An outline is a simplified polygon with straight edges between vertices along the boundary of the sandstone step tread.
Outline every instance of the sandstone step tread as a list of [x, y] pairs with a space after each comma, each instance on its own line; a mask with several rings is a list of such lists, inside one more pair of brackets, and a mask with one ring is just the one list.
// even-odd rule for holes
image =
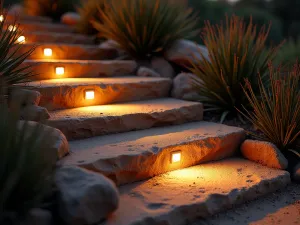
[[157, 99], [116, 104], [93, 106], [85, 107], [61, 110], [51, 112], [51, 117], [48, 122], [50, 126], [53, 126], [59, 129], [66, 135], [69, 140], [86, 138], [113, 133], [127, 132], [133, 130], [141, 130], [159, 126], [179, 124], [194, 121], [199, 121], [203, 119], [203, 107], [201, 103], [191, 102], [168, 98]]
[[102, 225], [159, 225], [163, 224], [168, 225], [179, 225], [188, 224], [200, 217], [205, 218], [225, 210], [234, 206], [286, 187], [290, 182], [290, 177], [287, 171], [271, 169], [243, 159], [235, 158], [196, 166], [167, 173], [142, 182], [138, 182], [120, 187], [120, 204], [118, 210], [105, 221]]
[[[20, 21], [18, 22], [20, 29], [21, 29], [28, 32], [29, 31], [45, 31], [52, 32], [71, 33], [75, 33], [75, 29], [73, 27], [66, 25], [62, 24], [45, 22], [31, 21]], [[11, 24], [11, 22], [9, 21], [5, 21], [5, 25], [8, 26], [12, 25]]]
[[[119, 134], [115, 134], [69, 142], [72, 154], [66, 157], [62, 162], [66, 165], [76, 165], [84, 167], [88, 169], [102, 173], [112, 179], [118, 184], [128, 183], [144, 179], [173, 170], [195, 165], [201, 163], [220, 159], [232, 155], [237, 149], [245, 137], [245, 133], [243, 129], [214, 123], [201, 121], [172, 126], [159, 127], [140, 131], [135, 131]], [[181, 162], [173, 164], [170, 159], [171, 152], [181, 150]], [[123, 113], [122, 109], [114, 113]], [[133, 119], [131, 122], [136, 123]]]
[[47, 23], [51, 23], [52, 21], [52, 19], [48, 17], [40, 16], [35, 16], [21, 15], [17, 15], [10, 13], [6, 15], [8, 16], [6, 17], [8, 21], [14, 21], [16, 19], [21, 22], [23, 21], [24, 22], [36, 22]]
[[[131, 76], [133, 77], [103, 78], [68, 78], [44, 80], [26, 83], [31, 87], [33, 87], [42, 94], [40, 105], [52, 111], [54, 110], [98, 105], [117, 103], [151, 99], [167, 97], [172, 85], [172, 80], [167, 78], [155, 78]], [[85, 93], [88, 90], [94, 90], [94, 99], [85, 99]]]

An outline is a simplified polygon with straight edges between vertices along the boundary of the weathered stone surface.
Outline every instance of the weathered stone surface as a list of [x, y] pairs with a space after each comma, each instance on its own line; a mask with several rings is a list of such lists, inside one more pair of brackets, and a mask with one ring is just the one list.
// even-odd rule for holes
[[[206, 162], [217, 160], [234, 155], [245, 138], [245, 134], [244, 129], [206, 122], [195, 122], [176, 126], [172, 126], [159, 128], [155, 128], [134, 132], [98, 137], [90, 139], [71, 142], [71, 147], [73, 154], [65, 158], [62, 163], [66, 165], [78, 165], [93, 171], [100, 172], [113, 180], [119, 185], [145, 179], [174, 170], [184, 168]], [[177, 163], [171, 163], [171, 153], [181, 150], [181, 161]]]
[[9, 104], [10, 108], [13, 108], [20, 107], [20, 108], [32, 105], [38, 105], [40, 101], [41, 96], [39, 92], [34, 90], [30, 90], [18, 88], [13, 90], [9, 98]]
[[23, 14], [23, 6], [20, 4], [13, 4], [8, 10], [8, 14], [14, 16], [19, 16]]
[[255, 162], [262, 164], [262, 165], [270, 167], [270, 168], [285, 169], [288, 167], [288, 162], [287, 160], [277, 147], [273, 144], [269, 142], [253, 140], [248, 139], [250, 140], [245, 140], [245, 141], [241, 146], [241, 151], [244, 157]]
[[[19, 26], [20, 30], [26, 30], [27, 32], [31, 31], [35, 32], [36, 31], [45, 32], [49, 32], [68, 33], [73, 33], [75, 32], [73, 27], [62, 24], [49, 23], [33, 21], [20, 21]], [[8, 23], [7, 25], [9, 25]]]
[[67, 224], [78, 225], [91, 225], [100, 222], [117, 209], [119, 202], [119, 194], [113, 182], [102, 175], [77, 167], [63, 167], [58, 170], [55, 178], [59, 193], [59, 210], [62, 218]]
[[48, 121], [49, 125], [59, 129], [66, 135], [68, 139], [79, 139], [102, 135], [113, 133], [126, 132], [126, 131], [147, 129], [153, 127], [180, 124], [193, 121], [199, 121], [203, 119], [203, 107], [201, 103], [191, 102], [167, 98], [163, 98], [161, 99], [131, 102], [118, 104], [93, 106], [56, 111], [51, 113], [51, 119]]
[[64, 14], [61, 17], [61, 23], [73, 26], [77, 24], [80, 20], [80, 15], [78, 13], [74, 12], [68, 12]]
[[189, 73], [181, 73], [177, 75], [173, 81], [173, 87], [171, 95], [172, 97], [185, 100], [196, 100], [200, 97], [195, 88], [193, 85], [193, 77], [200, 81], [200, 79], [196, 77], [196, 75]]
[[144, 77], [160, 77], [160, 74], [153, 70], [149, 68], [145, 67], [143, 67], [143, 66], [139, 68], [137, 72], [137, 76]]
[[151, 61], [151, 68], [153, 69], [160, 74], [161, 77], [173, 78], [175, 76], [175, 72], [171, 64], [163, 58], [161, 57], [154, 57]]
[[107, 220], [103, 225], [162, 225], [181, 225], [190, 224], [198, 218], [206, 218], [237, 205], [273, 192], [279, 189], [284, 188], [290, 183], [289, 173], [282, 170], [271, 169], [246, 160], [235, 158], [212, 163], [209, 163], [175, 171], [144, 181], [120, 187], [120, 204], [119, 208], [114, 215]]
[[49, 211], [37, 208], [35, 208], [30, 210], [25, 220], [21, 225], [52, 225], [53, 220], [51, 212]]
[[[29, 84], [38, 89], [42, 95], [40, 106], [46, 107], [49, 110], [62, 109], [86, 106], [101, 105], [115, 103], [151, 99], [163, 97], [167, 97], [171, 88], [172, 80], [165, 78], [150, 78], [138, 77], [133, 77], [103, 78], [90, 78], [56, 79], [32, 82]], [[85, 99], [85, 90], [94, 90], [94, 99]]]
[[198, 61], [194, 59], [196, 59], [201, 60], [202, 58], [201, 54], [198, 52], [202, 52], [203, 56], [207, 59], [209, 58], [207, 48], [204, 46], [199, 45], [191, 41], [182, 39], [182, 40], [177, 41], [170, 49], [166, 51], [165, 56], [166, 59], [171, 62], [181, 65], [190, 65], [190, 61], [194, 62], [195, 63]]
[[14, 21], [16, 18], [19, 21], [28, 22], [32, 22], [51, 23], [52, 21], [52, 19], [48, 17], [40, 16], [31, 16], [17, 13], [17, 14], [12, 13], [8, 12], [6, 19], [8, 21]]
[[46, 120], [50, 118], [50, 115], [47, 109], [43, 107], [35, 105], [29, 105], [23, 108], [22, 108], [20, 117], [24, 120], [35, 121], [42, 121]]
[[[131, 75], [135, 73], [138, 64], [134, 61], [128, 60], [92, 60], [27, 60], [21, 65], [28, 66], [33, 66], [35, 71], [38, 75], [34, 77], [35, 80], [39, 80], [61, 78], [72, 78], [107, 77], [118, 76]], [[55, 74], [55, 67], [64, 67], [64, 75], [60, 76]]]
[[292, 175], [293, 180], [298, 183], [300, 183], [300, 163], [298, 163], [294, 168]]
[[125, 54], [125, 51], [124, 50], [120, 48], [119, 44], [113, 40], [106, 40], [99, 44], [99, 47], [103, 49], [113, 49], [111, 48], [115, 49], [115, 50], [118, 54], [118, 56], [121, 56]]
[[[113, 59], [117, 56], [117, 52], [112, 48], [101, 48], [93, 45], [67, 44], [53, 44], [46, 43], [42, 44], [39, 44], [37, 47], [36, 44], [24, 44], [20, 50], [20, 54], [28, 51], [36, 46], [35, 51], [30, 55], [28, 59], [44, 59], [46, 58], [58, 60], [58, 59], [79, 60], [106, 60]], [[44, 57], [44, 48], [52, 48], [52, 57]]]
[[[50, 133], [54, 136], [55, 140], [53, 146], [49, 146], [49, 150], [55, 152], [57, 152], [57, 158], [60, 159], [66, 155], [69, 154], [69, 144], [64, 134], [59, 130], [52, 127], [46, 126], [47, 125], [42, 125], [45, 131], [46, 132]], [[32, 121], [29, 121], [30, 128], [28, 129], [33, 129], [29, 132], [32, 132], [37, 123]], [[19, 124], [20, 129], [24, 124], [24, 121], [20, 121]]]

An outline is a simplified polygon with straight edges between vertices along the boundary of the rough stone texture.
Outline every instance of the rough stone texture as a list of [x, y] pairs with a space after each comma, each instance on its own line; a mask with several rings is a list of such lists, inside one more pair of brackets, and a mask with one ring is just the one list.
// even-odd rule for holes
[[[69, 154], [69, 144], [64, 134], [59, 130], [52, 127], [47, 126], [45, 125], [41, 125], [44, 127], [45, 131], [53, 134], [55, 138], [55, 142], [54, 145], [49, 148], [50, 151], [57, 152], [57, 158], [60, 159], [64, 157], [65, 155]], [[28, 122], [32, 130], [36, 125], [37, 123], [32, 121], [30, 121]], [[24, 124], [24, 121], [20, 121], [19, 124], [20, 129]]]
[[25, 15], [18, 13], [17, 12], [17, 16], [15, 13], [8, 12], [6, 19], [8, 21], [15, 21], [13, 20], [18, 19], [18, 21], [29, 22], [36, 22], [47, 23], [51, 23], [52, 21], [52, 19], [48, 17], [38, 16], [33, 16]]
[[102, 175], [77, 167], [62, 167], [57, 172], [55, 178], [59, 193], [59, 209], [62, 219], [68, 223], [66, 224], [79, 225], [86, 225], [95, 224], [106, 218], [110, 214], [117, 209], [119, 202], [119, 194], [113, 182]]
[[200, 96], [199, 95], [193, 86], [193, 77], [197, 78], [200, 82], [200, 79], [196, 77], [196, 75], [189, 73], [181, 73], [177, 75], [173, 81], [173, 88], [171, 94], [172, 97], [185, 100], [195, 100], [199, 99]]
[[141, 68], [140, 66], [137, 72], [137, 76], [144, 77], [160, 77], [160, 74], [153, 70], [149, 68], [145, 67], [142, 66]]
[[[126, 60], [98, 60], [100, 61], [92, 60], [51, 60], [27, 60], [21, 65], [28, 66], [34, 66], [34, 70], [38, 75], [34, 77], [35, 80], [39, 80], [61, 78], [74, 78], [101, 77], [108, 77], [117, 76], [132, 75], [136, 71], [137, 65], [136, 61]], [[55, 67], [64, 67], [65, 72], [64, 75], [55, 75]]]
[[286, 187], [290, 182], [289, 172], [268, 168], [246, 160], [235, 158], [212, 163], [209, 163], [175, 171], [141, 182], [126, 185], [120, 188], [120, 206], [116, 213], [102, 225], [184, 225], [191, 223], [200, 217], [205, 218], [237, 205]]
[[51, 113], [51, 119], [48, 121], [49, 125], [59, 129], [66, 135], [68, 139], [76, 139], [85, 138], [107, 134], [123, 132], [134, 130], [140, 130], [154, 127], [179, 124], [194, 121], [199, 121], [203, 119], [203, 107], [201, 103], [190, 102], [174, 99], [164, 98], [162, 99], [150, 100], [99, 106], [93, 106], [55, 111]]
[[161, 57], [154, 57], [151, 61], [151, 68], [153, 69], [160, 74], [161, 77], [173, 78], [175, 76], [175, 72], [171, 64], [163, 58]]
[[111, 48], [115, 49], [116, 52], [117, 50], [118, 56], [121, 56], [125, 54], [125, 51], [120, 48], [118, 43], [113, 40], [105, 40], [107, 41], [102, 41], [104, 42], [100, 43], [99, 47], [103, 49], [111, 49]]
[[[165, 78], [154, 78], [132, 77], [120, 77], [118, 78], [80, 78], [58, 79], [31, 82], [30, 85], [37, 88], [42, 95], [40, 105], [45, 107], [49, 110], [62, 109], [86, 106], [110, 104], [112, 103], [125, 102], [158, 98], [163, 97], [167, 97], [171, 88], [172, 80]], [[94, 90], [95, 99], [85, 100], [85, 90]]]
[[34, 90], [21, 89], [17, 88], [19, 89], [14, 89], [11, 94], [9, 100], [9, 104], [10, 108], [20, 107], [24, 107], [30, 105], [38, 105], [40, 101], [41, 96], [39, 92]]
[[50, 118], [50, 115], [47, 109], [43, 107], [35, 105], [29, 105], [23, 108], [22, 109], [20, 114], [21, 118], [21, 119], [25, 120], [34, 121], [42, 121], [46, 120]]
[[[232, 156], [239, 148], [245, 137], [244, 129], [206, 122], [195, 122], [193, 123], [183, 124], [179, 126], [172, 126], [114, 135], [99, 137], [90, 139], [71, 142], [71, 147], [73, 154], [65, 158], [62, 164], [69, 165], [78, 165], [93, 171], [102, 173], [113, 180], [119, 185], [149, 178], [169, 171], [187, 167]], [[177, 163], [171, 163], [171, 153], [181, 150], [181, 161]]]
[[[115, 49], [111, 48], [102, 48], [92, 45], [67, 44], [49, 44], [45, 43], [43, 44], [39, 44], [36, 48], [34, 52], [30, 55], [29, 59], [44, 59], [46, 58], [58, 60], [60, 59], [77, 60], [106, 60], [113, 59], [117, 57], [117, 53]], [[20, 50], [20, 54], [28, 51], [33, 48], [37, 44], [24, 44]], [[44, 48], [52, 48], [52, 57], [44, 57]]]
[[166, 51], [165, 56], [166, 59], [171, 62], [181, 65], [190, 65], [190, 61], [195, 62], [195, 58], [201, 60], [202, 58], [201, 54], [198, 52], [201, 51], [205, 58], [208, 59], [208, 52], [205, 46], [202, 46], [195, 43], [191, 41], [182, 39], [176, 42], [175, 43], [170, 49]]
[[293, 172], [292, 177], [295, 182], [300, 183], [300, 163], [298, 163], [294, 168]]
[[262, 164], [262, 165], [270, 167], [270, 168], [285, 169], [288, 167], [288, 162], [287, 160], [277, 147], [273, 144], [269, 142], [253, 140], [248, 139], [250, 140], [245, 140], [245, 141], [241, 146], [241, 151], [244, 157], [255, 162]]
[[25, 30], [24, 35], [26, 39], [26, 43], [48, 43], [46, 44], [52, 43], [56, 43], [63, 44], [61, 43], [72, 44], [81, 44], [90, 45], [94, 44], [95, 40], [95, 37], [91, 36], [81, 35], [83, 34], [63, 33], [43, 32], [36, 31], [34, 32], [26, 32]]
[[[66, 33], [75, 33], [74, 28], [71, 27], [66, 25], [60, 24], [49, 23], [33, 21], [20, 21], [20, 27], [19, 25], [20, 30], [25, 30], [28, 32], [32, 31], [33, 32], [38, 31], [42, 32], [43, 31], [49, 32]], [[10, 25], [8, 24], [7, 24], [5, 25]]]
[[68, 12], [66, 13], [61, 16], [61, 23], [68, 25], [74, 26], [75, 25], [80, 21], [80, 15], [78, 13], [74, 12]]
[[24, 223], [20, 224], [23, 225], [52, 225], [53, 220], [51, 212], [49, 211], [37, 208], [35, 208], [30, 210], [26, 218]]

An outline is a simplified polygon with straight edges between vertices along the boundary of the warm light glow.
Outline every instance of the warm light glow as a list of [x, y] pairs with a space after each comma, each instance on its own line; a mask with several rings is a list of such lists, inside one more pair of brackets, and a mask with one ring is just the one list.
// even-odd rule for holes
[[10, 25], [8, 28], [9, 31], [16, 31], [17, 27], [16, 26]]
[[95, 95], [95, 94], [94, 90], [86, 90], [85, 93], [85, 99], [89, 100], [94, 99]]
[[20, 36], [17, 40], [17, 42], [21, 44], [24, 43], [25, 43], [25, 36]]
[[55, 70], [56, 74], [59, 75], [63, 75], [65, 71], [64, 72], [64, 67], [56, 67]]
[[44, 55], [48, 57], [51, 56], [52, 56], [52, 49], [50, 48], [45, 48], [44, 51]]
[[171, 155], [171, 162], [174, 163], [179, 162], [181, 159], [181, 151], [175, 151], [177, 152], [172, 152]]
[[4, 18], [4, 16], [2, 15], [0, 15], [0, 22], [3, 22]]

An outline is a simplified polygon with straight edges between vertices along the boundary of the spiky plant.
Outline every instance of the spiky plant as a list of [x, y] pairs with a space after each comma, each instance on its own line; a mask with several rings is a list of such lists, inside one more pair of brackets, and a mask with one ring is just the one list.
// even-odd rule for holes
[[61, 17], [64, 13], [69, 12], [74, 10], [74, 1], [72, 0], [23, 0], [24, 8], [24, 13], [31, 16], [44, 16], [52, 18], [55, 21], [59, 21]]
[[104, 1], [106, 0], [82, 0], [81, 3], [80, 7], [77, 8], [77, 11], [80, 16], [80, 19], [76, 26], [77, 31], [80, 33], [90, 35], [96, 35], [98, 32], [93, 26], [91, 22], [92, 20], [101, 22], [100, 18], [99, 17], [99, 10], [103, 10], [104, 8]]
[[279, 50], [275, 61], [277, 65], [281, 64], [289, 66], [292, 66], [297, 59], [300, 59], [300, 37], [296, 40], [291, 39], [285, 42], [280, 50]]
[[117, 42], [124, 51], [134, 58], [143, 60], [149, 58], [154, 55], [160, 55], [167, 49], [177, 40], [183, 38], [188, 38], [196, 35], [198, 31], [195, 29], [197, 22], [196, 17], [192, 14], [192, 10], [186, 8], [184, 1], [172, 0], [112, 0], [110, 1], [105, 1], [104, 10], [98, 12], [102, 22], [93, 21], [93, 25], [99, 32], [100, 37], [107, 39], [111, 39]]
[[0, 108], [0, 224], [4, 225], [9, 224], [13, 221], [24, 216], [29, 209], [39, 206], [46, 194], [50, 193], [53, 182], [53, 176], [57, 154], [51, 147], [55, 145], [54, 136], [43, 128], [44, 126], [36, 123], [35, 125], [25, 121], [20, 124], [18, 113], [9, 111], [8, 108], [2, 105]]
[[270, 85], [268, 86], [263, 83], [261, 76], [258, 76], [259, 96], [258, 98], [250, 81], [246, 79], [246, 84], [243, 88], [245, 95], [250, 103], [252, 109], [248, 111], [245, 107], [242, 113], [257, 129], [263, 133], [263, 137], [254, 133], [252, 135], [259, 139], [262, 139], [274, 143], [279, 149], [284, 150], [295, 147], [296, 140], [300, 137], [300, 64], [296, 63], [293, 68], [293, 69], [287, 72], [283, 72], [279, 69], [275, 70], [271, 65], [269, 69]]
[[[8, 27], [6, 24], [6, 14], [1, 10], [2, 14], [4, 18], [2, 22], [0, 22], [0, 84], [1, 88], [0, 99], [3, 99], [3, 95], [7, 95], [9, 90], [13, 88], [17, 84], [24, 84], [30, 80], [34, 74], [32, 71], [30, 66], [22, 66], [23, 61], [30, 56], [35, 49], [34, 47], [27, 51], [21, 51], [24, 53], [20, 53], [21, 48], [24, 46], [18, 42], [18, 38], [23, 34], [22, 30], [20, 30], [19, 25], [14, 20]], [[4, 1], [1, 0], [0, 4]]]
[[193, 82], [197, 91], [201, 97], [198, 100], [204, 103], [206, 111], [215, 111], [221, 113], [221, 123], [229, 113], [236, 114], [237, 112], [236, 108], [240, 108], [242, 104], [247, 106], [247, 98], [242, 93], [241, 85], [246, 77], [253, 86], [254, 94], [257, 89], [257, 71], [264, 77], [268, 69], [268, 61], [273, 60], [276, 54], [277, 48], [265, 48], [265, 43], [269, 33], [270, 25], [268, 29], [262, 28], [258, 34], [251, 20], [248, 25], [238, 16], [233, 15], [230, 17], [226, 16], [226, 23], [221, 22], [219, 25], [211, 25], [209, 21], [205, 21], [205, 27], [202, 34], [202, 38], [209, 54], [209, 58], [205, 58], [199, 49], [199, 53], [202, 55], [202, 59], [198, 57], [190, 61], [192, 66], [189, 68], [196, 76]]

